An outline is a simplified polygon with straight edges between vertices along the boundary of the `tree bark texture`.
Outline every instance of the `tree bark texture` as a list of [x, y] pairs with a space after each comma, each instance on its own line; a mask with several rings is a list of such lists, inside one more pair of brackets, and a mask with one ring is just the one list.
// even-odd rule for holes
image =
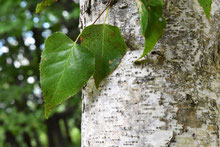
[[[144, 39], [141, 35], [140, 25], [137, 7], [134, 0], [117, 0], [115, 4], [110, 8], [109, 15], [107, 19], [107, 23], [119, 27], [127, 45], [128, 49], [118, 68], [106, 79], [102, 83], [100, 88], [96, 89], [92, 78], [83, 91], [82, 136], [82, 146], [85, 147], [189, 147], [220, 147], [220, 59], [220, 0], [213, 0], [211, 15], [210, 21], [207, 19], [201, 6], [199, 5], [198, 0], [164, 0], [164, 16], [167, 21], [167, 26], [164, 35], [157, 44], [154, 50], [142, 60], [138, 65], [133, 62], [142, 55], [144, 47]], [[82, 29], [92, 23], [106, 6], [105, 0], [80, 0], [80, 7], [81, 11], [80, 28]], [[104, 14], [98, 22], [103, 24]]]

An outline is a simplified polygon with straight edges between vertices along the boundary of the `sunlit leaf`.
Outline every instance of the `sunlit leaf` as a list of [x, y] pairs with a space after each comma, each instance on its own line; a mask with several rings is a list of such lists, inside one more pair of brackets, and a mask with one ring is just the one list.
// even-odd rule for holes
[[202, 6], [207, 18], [210, 19], [210, 14], [212, 2], [212, 0], [198, 0], [201, 6]]
[[43, 0], [42, 2], [37, 5], [36, 9], [36, 13], [40, 13], [41, 12], [47, 7], [51, 5], [57, 1], [58, 0]]
[[126, 52], [126, 45], [120, 33], [120, 31], [118, 27], [112, 26], [105, 24], [101, 24], [103, 25], [92, 25], [84, 29], [81, 36], [81, 41], [82, 45], [86, 47], [94, 53], [95, 57], [95, 71], [94, 76], [96, 87], [98, 87], [101, 81], [114, 71], [114, 69], [119, 65], [120, 61]]
[[70, 39], [65, 35], [61, 33], [55, 33], [48, 38], [45, 43], [45, 49], [43, 52], [40, 67], [41, 84], [42, 88], [44, 101], [45, 105], [45, 114], [48, 118], [49, 113], [53, 107], [61, 103], [79, 92], [83, 86], [87, 83], [88, 79], [94, 74], [95, 59], [92, 53], [86, 48], [82, 46], [76, 44]]
[[145, 38], [145, 47], [144, 51], [142, 55], [139, 59], [143, 57], [149, 53], [154, 47], [163, 34], [164, 30], [166, 26], [166, 22], [162, 15], [163, 5], [163, 1], [161, 0], [135, 0], [137, 5], [140, 17], [141, 26], [142, 34]]

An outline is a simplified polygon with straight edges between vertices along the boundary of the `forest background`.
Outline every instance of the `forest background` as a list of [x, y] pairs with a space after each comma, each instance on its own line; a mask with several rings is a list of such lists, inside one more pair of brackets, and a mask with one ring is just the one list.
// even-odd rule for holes
[[71, 2], [67, 0], [60, 0], [59, 4], [55, 4], [49, 7], [39, 14], [35, 13], [36, 4], [41, 1], [9, 0], [0, 0], [0, 147], [8, 147], [15, 146], [30, 147], [35, 146], [39, 147], [46, 146], [57, 147], [80, 146], [81, 139], [80, 135], [81, 115], [81, 92], [73, 99], [57, 107], [51, 114], [49, 119], [45, 119], [42, 95], [40, 87], [39, 68], [40, 56], [43, 49], [45, 39], [54, 32], [60, 31], [68, 35], [71, 39], [75, 39], [79, 33], [78, 27], [79, 15], [79, 5], [77, 0]]

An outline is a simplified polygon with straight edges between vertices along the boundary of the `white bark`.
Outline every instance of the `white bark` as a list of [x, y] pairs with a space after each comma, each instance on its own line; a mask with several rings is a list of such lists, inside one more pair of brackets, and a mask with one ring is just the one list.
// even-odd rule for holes
[[[152, 53], [147, 56], [139, 65], [133, 63], [139, 56], [140, 58], [144, 45], [144, 39], [140, 34], [140, 28], [137, 9], [134, 0], [119, 0], [111, 7], [107, 22], [120, 28], [128, 47], [127, 53], [118, 68], [107, 79], [103, 81], [99, 89], [95, 88], [93, 80], [91, 79], [84, 90], [82, 122], [82, 147], [163, 147], [167, 146], [184, 147], [216, 147], [220, 146], [220, 63], [220, 0], [213, 0], [211, 16], [210, 22], [207, 20], [202, 9], [199, 5], [197, 0], [165, 0], [164, 15], [167, 21], [167, 27], [163, 37], [156, 46]], [[80, 0], [81, 16], [81, 29], [94, 21], [98, 15], [105, 7], [101, 0]], [[97, 22], [102, 24], [104, 16]], [[90, 16], [88, 13], [91, 5]]]

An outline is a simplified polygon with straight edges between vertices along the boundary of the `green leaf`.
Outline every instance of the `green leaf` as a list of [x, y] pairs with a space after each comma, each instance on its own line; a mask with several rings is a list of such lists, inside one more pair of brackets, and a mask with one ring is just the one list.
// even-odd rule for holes
[[212, 0], [198, 0], [200, 5], [202, 6], [204, 11], [207, 18], [210, 19], [210, 14], [212, 2]]
[[142, 55], [139, 59], [143, 57], [149, 53], [154, 47], [158, 41], [162, 36], [165, 28], [166, 26], [166, 22], [162, 15], [163, 5], [163, 1], [161, 0], [135, 0], [137, 5], [140, 17], [141, 26], [142, 34], [145, 38], [145, 47], [144, 51]]
[[58, 32], [58, 33], [53, 34], [46, 40], [45, 45], [45, 50], [43, 51], [40, 65], [40, 69], [41, 83], [43, 95], [45, 106], [45, 114], [47, 118], [50, 112], [56, 105], [60, 104], [64, 101], [78, 93], [81, 89], [87, 82], [94, 72], [95, 64], [95, 59], [92, 53], [86, 48], [82, 46], [76, 44], [69, 38], [63, 34]]
[[56, 0], [43, 0], [42, 2], [37, 5], [36, 9], [36, 13], [40, 13], [41, 12], [47, 7], [51, 5], [56, 2], [58, 1]]
[[97, 87], [99, 86], [100, 82], [110, 74], [112, 73], [114, 69], [116, 69], [120, 62], [120, 61], [126, 52], [126, 45], [120, 33], [120, 31], [118, 27], [112, 26], [106, 24], [103, 24], [99, 25], [92, 25], [84, 29], [81, 35], [81, 41], [82, 45], [86, 47], [94, 53], [95, 57], [95, 69], [94, 78], [96, 86]]

